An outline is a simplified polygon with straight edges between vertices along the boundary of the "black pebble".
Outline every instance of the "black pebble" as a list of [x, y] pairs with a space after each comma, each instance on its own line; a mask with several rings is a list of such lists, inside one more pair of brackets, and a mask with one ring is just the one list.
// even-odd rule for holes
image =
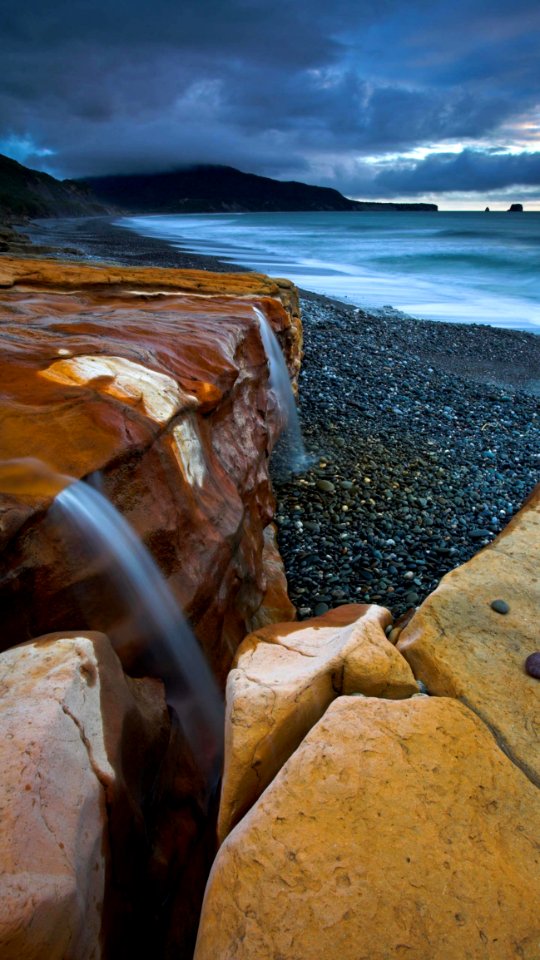
[[510, 608], [507, 602], [501, 599], [497, 599], [492, 601], [490, 605], [492, 609], [496, 612], [500, 614], [506, 614], [509, 612]]
[[526, 658], [525, 665], [525, 670], [530, 676], [540, 680], [540, 651], [535, 651]]

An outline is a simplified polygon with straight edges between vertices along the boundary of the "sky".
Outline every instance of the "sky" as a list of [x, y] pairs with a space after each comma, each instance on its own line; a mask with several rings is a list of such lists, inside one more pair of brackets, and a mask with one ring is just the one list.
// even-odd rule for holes
[[253, 173], [335, 187], [350, 198], [434, 201], [443, 209], [506, 209], [510, 202], [522, 202], [527, 210], [540, 209], [540, 3], [536, 0], [308, 0], [59, 0], [3, 0], [0, 9], [0, 152], [59, 177], [162, 171], [193, 163], [225, 163]]

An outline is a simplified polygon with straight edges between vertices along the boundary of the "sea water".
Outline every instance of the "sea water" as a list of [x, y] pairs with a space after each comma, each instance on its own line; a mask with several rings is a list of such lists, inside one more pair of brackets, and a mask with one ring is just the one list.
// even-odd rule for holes
[[277, 276], [286, 276], [302, 288], [352, 303], [367, 309], [390, 306], [415, 317], [443, 321], [488, 324], [540, 333], [540, 213], [402, 212], [326, 212], [166, 215], [124, 218], [117, 222], [145, 236], [161, 238], [180, 248]]

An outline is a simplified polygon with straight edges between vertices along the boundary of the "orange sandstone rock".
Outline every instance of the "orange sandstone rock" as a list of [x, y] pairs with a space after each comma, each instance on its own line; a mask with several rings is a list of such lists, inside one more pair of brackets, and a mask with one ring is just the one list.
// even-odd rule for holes
[[[269, 583], [262, 558], [264, 531], [273, 516], [273, 499], [268, 476], [268, 456], [282, 425], [268, 383], [268, 369], [255, 308], [263, 312], [282, 341], [292, 377], [299, 371], [301, 336], [296, 293], [293, 285], [254, 274], [227, 275], [188, 271], [92, 267], [81, 264], [1, 258], [0, 333], [2, 337], [0, 423], [0, 460], [31, 458], [43, 460], [56, 472], [79, 479], [97, 473], [100, 487], [126, 517], [155, 556], [223, 682], [235, 649], [260, 606]], [[66, 528], [55, 527], [46, 512], [56, 491], [31, 472], [14, 488], [13, 467], [0, 463], [0, 542], [3, 549], [0, 584], [3, 624], [2, 648], [45, 632], [83, 626], [108, 632], [126, 613], [115, 607], [108, 570], [96, 570], [96, 560], [79, 545], [66, 547]], [[139, 642], [119, 648], [125, 665], [136, 670], [141, 651]], [[283, 583], [274, 575], [275, 590], [283, 592], [272, 604], [290, 610]]]
[[540, 877], [537, 841], [540, 828], [539, 792], [499, 748], [484, 724], [466, 707], [450, 699], [419, 697], [403, 701], [342, 697], [333, 702], [259, 800], [221, 846], [208, 883], [194, 960], [391, 960], [408, 956], [417, 960], [534, 960], [540, 956], [540, 924], [538, 916]]
[[[207, 271], [167, 269], [150, 267], [138, 268], [115, 265], [90, 266], [86, 263], [73, 263], [55, 260], [2, 257], [0, 261], [0, 288], [11, 289], [17, 287], [30, 292], [46, 289], [84, 293], [98, 291], [132, 290], [142, 297], [155, 296], [160, 291], [166, 294], [182, 292], [200, 297], [214, 297], [247, 298], [260, 297], [271, 298], [267, 306], [272, 324], [282, 343], [293, 383], [299, 371], [302, 352], [302, 330], [297, 290], [289, 280], [253, 273], [214, 273]], [[281, 319], [283, 306], [290, 319], [284, 327]]]
[[[538, 648], [540, 599], [540, 485], [519, 513], [495, 541], [465, 564], [446, 575], [434, 593], [429, 596], [399, 637], [398, 648], [410, 663], [416, 676], [425, 682], [430, 692], [460, 699], [474, 710], [492, 730], [501, 746], [536, 784], [540, 786], [540, 703], [538, 681], [527, 675], [524, 665], [528, 655]], [[506, 614], [498, 613], [490, 604], [501, 599], [510, 607]]]
[[391, 623], [391, 613], [379, 606], [344, 605], [322, 616], [296, 624], [283, 623], [260, 629], [246, 638], [239, 648], [227, 682], [226, 695], [225, 762], [217, 835], [222, 840], [260, 795], [312, 726], [317, 722], [333, 699], [341, 693], [354, 693], [400, 699], [418, 692], [417, 684], [405, 660], [385, 637], [384, 628]]
[[251, 619], [250, 627], [251, 631], [259, 629], [270, 624], [296, 620], [296, 609], [290, 601], [287, 592], [287, 583], [277, 541], [277, 531], [274, 524], [269, 524], [264, 531], [264, 540], [262, 561], [266, 584], [265, 592], [260, 606]]

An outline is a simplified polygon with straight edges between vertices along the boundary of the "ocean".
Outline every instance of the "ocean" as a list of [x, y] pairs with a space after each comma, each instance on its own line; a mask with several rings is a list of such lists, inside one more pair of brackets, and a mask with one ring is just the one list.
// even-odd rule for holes
[[162, 238], [185, 250], [211, 256], [276, 276], [288, 277], [302, 288], [349, 302], [365, 309], [391, 307], [415, 317], [440, 321], [488, 324], [540, 333], [540, 213], [396, 212], [301, 212], [297, 213], [267, 213], [164, 215], [123, 218], [117, 223], [145, 236]]

